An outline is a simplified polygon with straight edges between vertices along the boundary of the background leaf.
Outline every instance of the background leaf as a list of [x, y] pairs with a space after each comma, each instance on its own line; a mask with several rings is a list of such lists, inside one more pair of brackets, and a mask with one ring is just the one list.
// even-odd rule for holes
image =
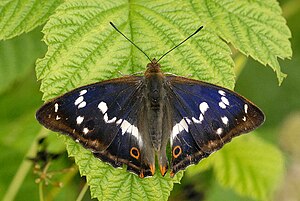
[[[41, 94], [38, 91], [38, 86], [36, 83], [34, 75], [32, 70], [32, 73], [25, 76], [26, 82], [21, 84], [15, 83], [13, 90], [8, 91], [0, 95], [0, 153], [1, 151], [0, 160], [2, 165], [0, 167], [0, 199], [2, 200], [5, 195], [12, 198], [17, 195], [8, 195], [8, 190], [13, 179], [19, 169], [19, 167], [23, 162], [25, 160], [26, 154], [34, 142], [36, 135], [40, 129], [40, 127], [33, 118], [36, 109], [36, 105], [40, 103]], [[36, 193], [37, 188], [33, 188], [30, 184], [34, 181], [31, 179], [26, 180], [26, 174], [24, 174], [18, 178], [19, 184], [11, 187], [15, 191], [26, 191], [28, 196], [24, 195], [22, 199], [37, 199], [39, 194]], [[21, 170], [25, 172], [30, 170], [30, 165], [27, 169]], [[29, 86], [31, 90], [27, 90]]]
[[33, 41], [38, 38], [42, 38], [41, 30], [37, 29], [30, 34], [25, 34], [17, 38], [11, 40], [5, 41], [0, 41], [0, 94], [6, 90], [10, 87], [17, 81], [21, 80], [31, 72], [34, 63], [37, 58], [43, 55], [46, 50], [46, 46], [42, 43], [38, 41]]
[[291, 37], [291, 33], [289, 29], [286, 25], [285, 19], [281, 16], [282, 12], [277, 0], [257, 1], [225, 1], [211, 0], [209, 1], [205, 1], [200, 5], [196, 7], [196, 11], [200, 12], [205, 14], [210, 25], [213, 26], [215, 31], [225, 40], [231, 43], [240, 51], [247, 56], [249, 55], [256, 60], [265, 65], [270, 65], [277, 75], [278, 80], [280, 85], [286, 75], [281, 71], [277, 58], [290, 58], [292, 55], [291, 45], [289, 39]]
[[59, 4], [63, 2], [63, 0], [49, 0], [45, 1], [39, 0], [21, 0], [23, 1], [15, 0], [1, 0], [0, 5], [0, 40], [7, 39], [14, 37], [23, 33], [29, 32], [38, 26], [46, 22], [51, 14], [53, 13], [55, 9]]
[[224, 186], [233, 188], [242, 195], [247, 195], [256, 199], [262, 200], [266, 200], [274, 190], [280, 180], [282, 179], [284, 170], [284, 161], [282, 153], [272, 145], [265, 142], [255, 136], [250, 136], [233, 140], [229, 146], [225, 146], [221, 151], [217, 153], [211, 158], [211, 162], [218, 181]]
[[[33, 174], [32, 162], [27, 158], [36, 156], [37, 139], [42, 136], [38, 136], [42, 128], [37, 122], [35, 118], [35, 112], [42, 103], [41, 99], [42, 95], [39, 91], [39, 85], [36, 81], [34, 70], [34, 62], [37, 58], [45, 53], [46, 47], [41, 41], [42, 36], [40, 28], [20, 37], [10, 40], [0, 42], [0, 74], [1, 78], [0, 103], [0, 163], [2, 164], [0, 167], [0, 199], [5, 201], [16, 200], [38, 200], [39, 197], [38, 186], [35, 182], [37, 175]], [[77, 195], [74, 192], [80, 182], [79, 176], [75, 179], [71, 177], [76, 182], [70, 185], [65, 177], [70, 174], [67, 173], [59, 177], [58, 181], [62, 181], [67, 186], [62, 189], [58, 189], [53, 186], [47, 188], [51, 193], [50, 197], [54, 195], [56, 199], [66, 200], [67, 199], [75, 200]], [[56, 153], [61, 153], [61, 149], [57, 152], [59, 145], [56, 135], [52, 134], [51, 137], [55, 138], [49, 145], [49, 151], [56, 151]], [[54, 165], [57, 171], [67, 167], [68, 159]], [[7, 81], [2, 83], [3, 80]]]
[[[239, 137], [233, 140], [230, 144], [226, 145], [219, 151], [210, 156], [209, 158], [202, 161], [199, 166], [194, 166], [187, 171], [189, 179], [199, 177], [199, 174], [205, 174], [211, 168], [213, 169], [213, 173], [216, 177], [216, 182], [223, 186], [229, 194], [233, 194], [227, 189], [230, 188], [237, 192], [242, 196], [246, 196], [256, 200], [269, 200], [274, 191], [283, 177], [284, 169], [284, 158], [280, 150], [273, 145], [254, 135], [251, 136]], [[213, 187], [217, 189], [221, 189], [218, 185]], [[256, 134], [261, 134], [263, 133], [253, 132]], [[220, 197], [216, 195], [212, 197]], [[227, 200], [223, 197], [221, 198], [226, 200]], [[213, 198], [208, 198], [213, 200]]]

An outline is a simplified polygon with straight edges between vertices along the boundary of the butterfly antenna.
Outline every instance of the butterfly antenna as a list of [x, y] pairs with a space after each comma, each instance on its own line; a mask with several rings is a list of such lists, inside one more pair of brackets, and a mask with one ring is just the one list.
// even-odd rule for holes
[[151, 60], [149, 56], [139, 47], [125, 35], [111, 22], [110, 21], [111, 26], [118, 32], [126, 39], [138, 49], [147, 57], [150, 62], [151, 62]]
[[181, 45], [189, 39], [200, 31], [203, 27], [204, 26], [200, 26], [194, 33], [189, 36], [184, 40], [172, 48], [161, 56], [157, 61], [158, 62], [169, 53]]

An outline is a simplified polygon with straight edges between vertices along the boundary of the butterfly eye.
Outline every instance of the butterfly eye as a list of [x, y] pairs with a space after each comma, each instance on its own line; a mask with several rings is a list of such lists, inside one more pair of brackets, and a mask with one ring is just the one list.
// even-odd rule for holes
[[132, 147], [130, 151], [130, 155], [134, 158], [138, 160], [140, 155], [140, 154], [139, 150], [135, 147]]
[[174, 158], [177, 158], [182, 152], [182, 150], [180, 146], [175, 146], [173, 149], [173, 154]]

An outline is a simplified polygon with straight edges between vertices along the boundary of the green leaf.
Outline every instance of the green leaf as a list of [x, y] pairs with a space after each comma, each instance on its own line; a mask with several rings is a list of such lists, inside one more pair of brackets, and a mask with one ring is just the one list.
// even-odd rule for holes
[[[109, 25], [109, 21], [114, 22], [117, 27], [150, 55], [151, 58], [158, 57], [192, 33], [201, 25], [202, 21], [196, 22], [187, 10], [192, 10], [191, 6], [187, 1], [168, 3], [162, 2], [138, 2], [131, 4], [126, 1], [118, 1], [114, 3], [104, 1], [100, 4], [96, 1], [69, 1], [60, 6], [44, 28], [45, 35], [44, 39], [49, 48], [45, 57], [37, 62], [36, 72], [39, 79], [43, 79], [41, 89], [44, 93], [45, 100], [67, 91], [74, 87], [93, 82], [118, 76], [120, 71], [124, 73], [132, 73], [144, 70], [148, 61], [144, 55], [127, 41]], [[192, 77], [233, 88], [234, 83], [233, 62], [230, 56], [230, 48], [207, 26], [196, 36], [162, 60], [161, 64], [164, 71], [184, 75], [192, 74]]]
[[206, 22], [225, 40], [231, 43], [240, 51], [247, 56], [249, 55], [264, 65], [268, 64], [276, 73], [280, 85], [286, 76], [281, 70], [277, 58], [290, 58], [292, 55], [291, 45], [289, 41], [291, 37], [291, 33], [286, 24], [286, 20], [281, 16], [282, 12], [277, 0], [268, 0], [262, 1], [258, 0], [250, 1], [236, 1], [228, 0], [224, 1], [210, 0], [196, 6], [195, 11], [202, 13], [205, 15]]
[[205, 201], [222, 201], [226, 200], [241, 201], [255, 201], [255, 200], [249, 197], [241, 196], [235, 193], [232, 189], [228, 188], [225, 188], [222, 186], [216, 181], [214, 182], [213, 182], [208, 191]]
[[284, 159], [282, 153], [274, 146], [253, 135], [246, 137], [240, 137], [235, 139], [228, 145], [227, 145], [220, 151], [211, 156], [209, 160], [213, 168], [218, 181], [225, 187], [230, 187], [242, 195], [250, 196], [250, 197], [261, 200], [266, 200], [276, 188], [283, 176], [284, 170]]
[[12, 38], [25, 32], [25, 33], [30, 31], [40, 25], [46, 22], [51, 14], [52, 14], [57, 6], [63, 2], [63, 0], [49, 0], [45, 1], [41, 0], [21, 0], [23, 1], [15, 0], [1, 0], [0, 5], [0, 40]]
[[[193, 166], [186, 171], [189, 177], [193, 178], [200, 174], [207, 169], [213, 168], [213, 169], [219, 183], [223, 185], [224, 188], [231, 188], [242, 196], [249, 196], [254, 199], [264, 200], [273, 193], [283, 176], [284, 170], [284, 159], [282, 153], [274, 146], [253, 135], [248, 136], [235, 138], [230, 144], [224, 146], [224, 148], [216, 153], [212, 154], [209, 158], [202, 160], [199, 165]], [[215, 198], [219, 196], [214, 192], [212, 196], [211, 200], [215, 200]], [[224, 201], [224, 197], [221, 197]], [[236, 198], [232, 200], [237, 200]]]
[[132, 173], [126, 172], [125, 168], [121, 169], [114, 169], [111, 165], [101, 162], [96, 158], [87, 150], [80, 145], [75, 143], [69, 138], [65, 137], [69, 156], [75, 157], [75, 163], [79, 166], [80, 174], [86, 176], [91, 192], [93, 198], [97, 198], [100, 200], [167, 200], [173, 187], [173, 183], [178, 183], [183, 175], [182, 171], [179, 173], [172, 179], [167, 175], [164, 179], [157, 171], [154, 177], [142, 179]]
[[[261, 63], [270, 63], [273, 68], [278, 56], [282, 58], [289, 57], [289, 51], [282, 54], [269, 43], [266, 32], [271, 31], [270, 37], [283, 41], [285, 50], [291, 50], [287, 40], [290, 36], [289, 31], [277, 33], [267, 23], [279, 23], [282, 30], [288, 30], [275, 2], [270, 7], [275, 9], [265, 8], [264, 4], [253, 1], [246, 3], [240, 1], [234, 2], [235, 13], [222, 4], [222, 12], [217, 12], [219, 7], [215, 8], [207, 5], [218, 4], [211, 1], [199, 1], [195, 2], [183, 1], [166, 2], [162, 1], [135, 1], [134, 3], [126, 1], [109, 1], [69, 0], [59, 6], [44, 27], [44, 41], [49, 46], [45, 57], [37, 61], [36, 71], [38, 79], [42, 80], [41, 89], [44, 94], [43, 99], [47, 100], [82, 85], [120, 76], [119, 72], [127, 74], [144, 71], [148, 62], [147, 58], [127, 41], [108, 24], [110, 20], [125, 34], [148, 54], [152, 58], [158, 58], [168, 50], [176, 45], [196, 30], [200, 25], [204, 25], [204, 29], [199, 33], [167, 56], [160, 62], [164, 72], [168, 72], [203, 80], [233, 89], [234, 85], [233, 61], [231, 57], [231, 50], [225, 41], [230, 41], [233, 45], [244, 53], [256, 58], [257, 44], [251, 44], [255, 37], [261, 38], [260, 43], [265, 42], [267, 51], [262, 53]], [[93, 197], [100, 199], [126, 199], [166, 200], [174, 182], [179, 182], [182, 175], [178, 174], [176, 178], [172, 180], [167, 176], [163, 178], [157, 174], [152, 178], [142, 180], [122, 169], [116, 169], [94, 158], [91, 153], [67, 138], [67, 148], [70, 155], [74, 156], [82, 175], [86, 175]], [[247, 15], [241, 11], [251, 10], [253, 15], [249, 15], [249, 19], [255, 24], [248, 29], [256, 34], [228, 34], [238, 30], [233, 30], [234, 24], [230, 26], [225, 24], [236, 15], [241, 14], [247, 20]], [[260, 16], [265, 16], [265, 11], [275, 16], [263, 25], [265, 32], [258, 32], [262, 24]], [[223, 25], [213, 24], [224, 17]], [[277, 74], [281, 74], [279, 66], [277, 66]], [[227, 6], [232, 1], [223, 1]], [[241, 38], [244, 46], [239, 46]], [[223, 15], [229, 12], [234, 15]], [[241, 30], [247, 32], [246, 27]], [[281, 19], [280, 23], [277, 19]]]

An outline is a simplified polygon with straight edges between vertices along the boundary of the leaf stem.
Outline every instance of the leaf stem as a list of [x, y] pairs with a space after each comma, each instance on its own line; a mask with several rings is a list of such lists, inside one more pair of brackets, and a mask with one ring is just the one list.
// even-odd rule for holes
[[39, 185], [39, 199], [40, 201], [44, 201], [43, 188], [43, 182], [40, 182]]
[[85, 194], [88, 189], [88, 186], [87, 181], [86, 183], [83, 187], [81, 191], [76, 200], [76, 201], [80, 201], [84, 199], [83, 198]]
[[234, 72], [236, 77], [239, 77], [240, 74], [244, 68], [248, 60], [248, 58], [242, 54], [241, 53], [237, 53], [233, 59], [234, 59], [235, 66], [234, 68]]
[[47, 134], [46, 135], [47, 130], [43, 128], [39, 131], [39, 133], [38, 134], [33, 141], [28, 151], [25, 155], [22, 162], [17, 171], [6, 192], [6, 193], [3, 198], [3, 201], [9, 201], [14, 200], [14, 199], [20, 188], [24, 180], [32, 165], [32, 162], [28, 160], [28, 157], [32, 156], [36, 153], [37, 149], [37, 139], [41, 138], [42, 136], [46, 136]]

